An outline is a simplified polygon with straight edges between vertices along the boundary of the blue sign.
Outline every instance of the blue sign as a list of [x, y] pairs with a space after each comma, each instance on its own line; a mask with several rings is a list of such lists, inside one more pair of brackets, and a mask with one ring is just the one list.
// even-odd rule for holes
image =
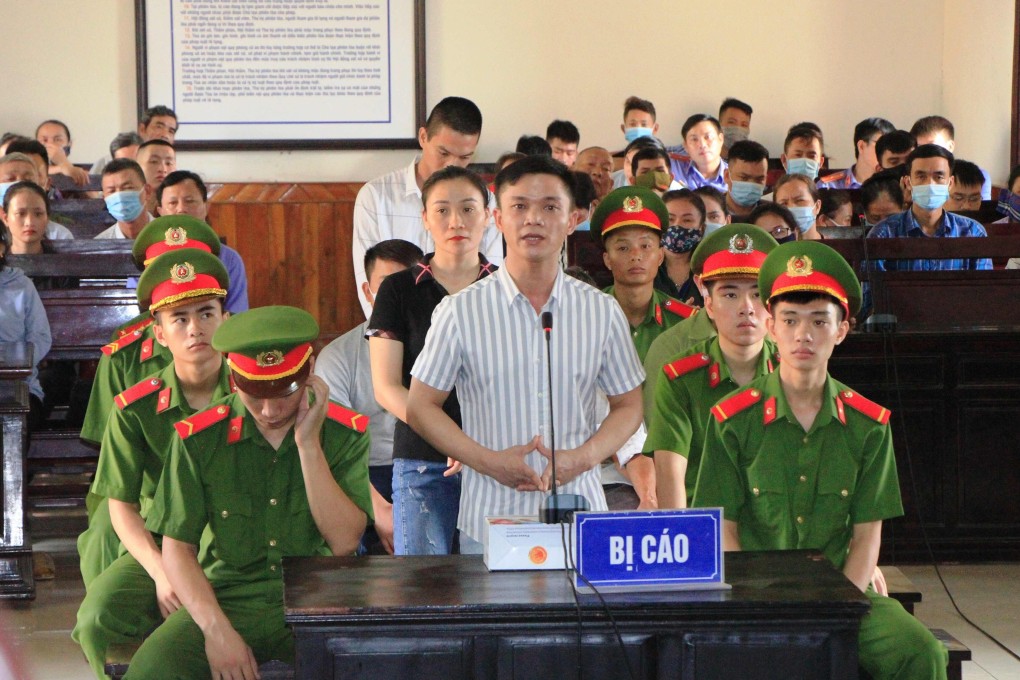
[[592, 586], [600, 590], [689, 589], [725, 588], [722, 541], [722, 508], [699, 508], [679, 510], [612, 512], [580, 512], [575, 515], [574, 537], [575, 543], [575, 589], [585, 590]]

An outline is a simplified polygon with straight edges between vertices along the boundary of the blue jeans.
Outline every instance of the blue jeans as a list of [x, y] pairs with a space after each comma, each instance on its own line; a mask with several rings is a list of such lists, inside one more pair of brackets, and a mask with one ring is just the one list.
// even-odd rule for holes
[[461, 483], [461, 474], [443, 478], [443, 472], [448, 468], [445, 463], [395, 458], [393, 462], [393, 502], [395, 555], [427, 555], [450, 554], [454, 552]]

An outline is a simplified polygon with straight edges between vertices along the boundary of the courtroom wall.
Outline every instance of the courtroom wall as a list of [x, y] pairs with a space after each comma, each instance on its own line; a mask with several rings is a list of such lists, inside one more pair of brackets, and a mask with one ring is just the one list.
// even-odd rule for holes
[[[595, 0], [585, 2], [434, 0], [427, 3], [427, 105], [450, 93], [472, 97], [486, 116], [478, 160], [491, 160], [514, 144], [520, 133], [541, 133], [554, 116], [571, 118], [582, 130], [582, 145], [623, 146], [619, 128], [622, 100], [632, 93], [653, 99], [660, 111], [661, 138], [676, 144], [684, 117], [696, 111], [714, 112], [723, 96], [739, 96], [755, 105], [754, 136], [778, 156], [786, 127], [805, 118], [822, 124], [834, 167], [853, 162], [852, 127], [861, 118], [879, 114], [906, 128], [920, 115], [942, 112], [956, 121], [961, 155], [982, 164], [1001, 183], [1007, 174], [1014, 0], [912, 0], [841, 3], [793, 0], [778, 4], [743, 0], [725, 3], [697, 3], [651, 0], [641, 3]], [[47, 116], [65, 119], [76, 138], [72, 160], [87, 162], [100, 156], [115, 133], [135, 124], [135, 85], [133, 3], [128, 0], [4, 2], [5, 39], [0, 45], [5, 75], [0, 105], [0, 127], [29, 133]], [[406, 162], [409, 152], [320, 152], [181, 153], [179, 165], [200, 171], [211, 181], [359, 181]]]

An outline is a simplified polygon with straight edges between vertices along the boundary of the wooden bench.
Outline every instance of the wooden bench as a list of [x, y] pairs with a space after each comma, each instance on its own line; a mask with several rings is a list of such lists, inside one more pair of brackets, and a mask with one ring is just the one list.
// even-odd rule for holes
[[103, 199], [89, 199], [66, 199], [55, 201], [51, 204], [50, 213], [51, 220], [64, 225], [70, 230], [76, 239], [91, 239], [117, 221], [108, 212]]
[[[142, 643], [118, 643], [110, 645], [107, 652], [104, 670], [113, 680], [121, 680], [128, 671], [130, 660]], [[259, 672], [262, 680], [291, 680], [294, 676], [294, 670], [292, 666], [284, 662], [273, 660], [259, 665]]]

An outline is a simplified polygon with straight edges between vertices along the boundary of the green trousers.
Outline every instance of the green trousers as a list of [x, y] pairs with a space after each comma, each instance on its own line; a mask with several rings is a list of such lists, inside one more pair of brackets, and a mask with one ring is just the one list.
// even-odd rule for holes
[[866, 594], [871, 603], [871, 611], [862, 618], [859, 636], [859, 665], [877, 680], [945, 680], [947, 672], [948, 654], [946, 649], [919, 620], [907, 612], [898, 601], [876, 594], [869, 588]]
[[87, 592], [95, 579], [119, 557], [127, 552], [122, 549], [121, 543], [112, 525], [109, 510], [108, 499], [95, 496], [90, 493], [86, 500], [89, 514], [88, 528], [77, 538], [77, 548], [79, 553], [81, 573]]

